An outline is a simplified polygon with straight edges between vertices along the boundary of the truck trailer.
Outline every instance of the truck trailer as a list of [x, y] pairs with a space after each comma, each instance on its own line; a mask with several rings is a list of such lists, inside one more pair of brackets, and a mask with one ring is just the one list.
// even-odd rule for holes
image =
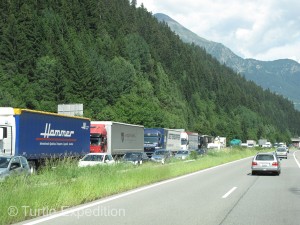
[[256, 141], [254, 140], [247, 140], [246, 143], [247, 143], [247, 147], [250, 147], [251, 148], [256, 146]]
[[202, 149], [203, 148], [208, 148], [208, 144], [213, 143], [214, 141], [214, 137], [209, 135], [207, 135], [199, 134], [198, 139], [199, 137], [198, 144], [198, 148]]
[[53, 159], [65, 157], [80, 157], [88, 153], [89, 153], [89, 145], [90, 119], [81, 117], [70, 116], [53, 113], [32, 110], [7, 107], [0, 107], [0, 153], [8, 155], [18, 155], [26, 157], [33, 171], [42, 163], [47, 159]]
[[217, 136], [217, 138], [216, 136], [213, 143], [209, 143], [207, 146], [208, 150], [210, 148], [218, 148], [216, 149], [226, 148], [227, 143], [226, 138], [227, 137], [221, 137]]
[[123, 155], [128, 152], [143, 152], [144, 148], [144, 126], [123, 123], [110, 121], [91, 121], [90, 138], [90, 152], [94, 153], [99, 152], [106, 152], [110, 154], [115, 157], [119, 157]]

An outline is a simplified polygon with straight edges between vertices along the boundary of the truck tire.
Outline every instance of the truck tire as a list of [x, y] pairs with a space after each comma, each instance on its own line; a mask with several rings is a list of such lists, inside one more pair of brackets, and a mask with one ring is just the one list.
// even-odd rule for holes
[[30, 170], [31, 174], [36, 174], [37, 170], [37, 166], [35, 161], [29, 161]]

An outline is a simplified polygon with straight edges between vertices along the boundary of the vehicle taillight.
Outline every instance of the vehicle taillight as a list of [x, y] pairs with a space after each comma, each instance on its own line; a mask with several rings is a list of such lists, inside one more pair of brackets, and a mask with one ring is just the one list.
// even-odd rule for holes
[[252, 166], [256, 166], [257, 164], [257, 162], [252, 162]]
[[278, 162], [274, 162], [273, 161], [272, 166], [278, 166]]

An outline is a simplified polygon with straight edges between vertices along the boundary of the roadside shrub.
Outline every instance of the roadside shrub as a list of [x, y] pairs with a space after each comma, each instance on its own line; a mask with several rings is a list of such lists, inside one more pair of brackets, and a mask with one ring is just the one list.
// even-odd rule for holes
[[196, 151], [192, 151], [190, 155], [191, 160], [192, 159], [195, 159], [195, 161], [198, 157], [198, 153]]

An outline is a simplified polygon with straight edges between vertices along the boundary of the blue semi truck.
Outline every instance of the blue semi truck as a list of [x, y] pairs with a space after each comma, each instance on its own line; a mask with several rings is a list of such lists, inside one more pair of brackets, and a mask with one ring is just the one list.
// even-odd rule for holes
[[155, 150], [160, 149], [164, 149], [169, 150], [175, 153], [179, 150], [180, 150], [181, 145], [181, 141], [180, 137], [181, 131], [177, 129], [159, 128], [144, 128], [144, 152], [146, 152], [148, 156], [151, 156], [154, 152]]
[[76, 117], [26, 109], [22, 109], [7, 107], [0, 107], [0, 154], [13, 155], [20, 155], [26, 157], [33, 171], [45, 160], [65, 157], [80, 157], [90, 152], [90, 119], [81, 117]]

